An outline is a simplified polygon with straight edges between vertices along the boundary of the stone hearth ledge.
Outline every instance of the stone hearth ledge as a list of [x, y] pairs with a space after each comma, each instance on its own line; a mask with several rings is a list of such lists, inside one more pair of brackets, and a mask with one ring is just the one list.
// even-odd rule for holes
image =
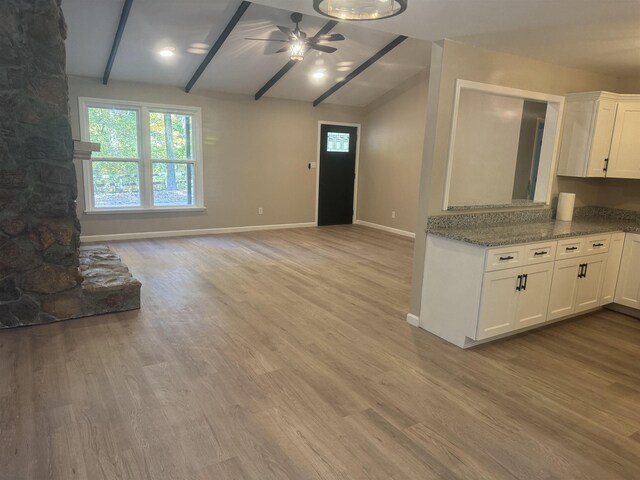
[[133, 277], [126, 266], [121, 260], [109, 247], [102, 245], [80, 246], [80, 273], [83, 279], [82, 286], [82, 316], [86, 316], [140, 309], [140, 295], [141, 283]]
[[[39, 309], [35, 303], [32, 308], [41, 311], [40, 315], [28, 321], [24, 321], [25, 316], [11, 310], [4, 311], [2, 306], [11, 306], [11, 304], [4, 305], [0, 294], [0, 329], [42, 324], [83, 317], [139, 309], [141, 284], [129, 271], [118, 255], [105, 245], [80, 246], [78, 275], [81, 283], [79, 288], [42, 297]], [[51, 279], [43, 273], [44, 277], [40, 283], [44, 284]], [[22, 307], [28, 308], [29, 304]]]

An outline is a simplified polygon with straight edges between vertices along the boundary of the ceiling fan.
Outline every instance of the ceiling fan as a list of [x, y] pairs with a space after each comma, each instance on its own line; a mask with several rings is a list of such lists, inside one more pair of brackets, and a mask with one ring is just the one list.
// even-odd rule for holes
[[286, 43], [284, 47], [278, 50], [276, 53], [289, 52], [291, 60], [299, 61], [303, 59], [307, 50], [311, 49], [326, 53], [331, 53], [336, 52], [337, 48], [322, 44], [326, 42], [342, 41], [346, 38], [340, 33], [317, 35], [308, 38], [306, 33], [300, 30], [299, 25], [302, 19], [303, 15], [297, 12], [291, 14], [290, 18], [295, 25], [293, 29], [283, 26], [275, 25], [281, 32], [287, 36], [287, 39], [244, 38], [247, 40], [268, 41]]

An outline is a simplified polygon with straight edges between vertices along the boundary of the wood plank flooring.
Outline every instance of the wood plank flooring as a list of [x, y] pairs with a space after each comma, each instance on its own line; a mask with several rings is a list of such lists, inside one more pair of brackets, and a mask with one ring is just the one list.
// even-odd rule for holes
[[466, 352], [406, 323], [413, 241], [357, 225], [186, 238], [131, 241], [112, 244], [143, 284], [143, 310], [9, 331], [0, 331], [0, 478], [4, 480], [81, 479], [254, 479], [640, 479], [640, 322], [613, 312], [600, 312]]

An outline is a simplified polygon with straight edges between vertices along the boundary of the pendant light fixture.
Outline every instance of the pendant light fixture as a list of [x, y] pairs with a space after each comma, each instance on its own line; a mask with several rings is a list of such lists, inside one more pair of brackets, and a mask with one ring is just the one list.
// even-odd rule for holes
[[313, 6], [316, 11], [322, 15], [341, 20], [352, 20], [357, 21], [374, 20], [388, 18], [398, 15], [406, 10], [408, 0], [314, 0]]

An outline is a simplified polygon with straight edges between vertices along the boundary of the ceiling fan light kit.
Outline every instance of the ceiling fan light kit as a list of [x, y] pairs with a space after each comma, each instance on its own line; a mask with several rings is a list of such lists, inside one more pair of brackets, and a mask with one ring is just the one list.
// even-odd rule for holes
[[290, 47], [290, 59], [295, 61], [299, 61], [303, 60], [305, 51], [305, 43], [303, 39], [298, 39], [291, 42]]
[[340, 20], [364, 21], [388, 18], [398, 15], [405, 11], [407, 7], [408, 0], [314, 0], [313, 5], [315, 10], [322, 15]]
[[258, 41], [278, 42], [286, 45], [275, 53], [289, 52], [290, 60], [295, 61], [302, 61], [307, 50], [314, 50], [325, 53], [334, 53], [337, 49], [324, 43], [331, 42], [342, 41], [346, 39], [342, 34], [336, 33], [330, 34], [321, 32], [311, 37], [307, 37], [306, 33], [300, 29], [299, 24], [302, 21], [303, 15], [297, 12], [293, 12], [290, 17], [295, 26], [293, 29], [289, 27], [276, 25], [276, 27], [282, 34], [286, 35], [287, 39], [261, 38], [245, 38], [245, 40]]

